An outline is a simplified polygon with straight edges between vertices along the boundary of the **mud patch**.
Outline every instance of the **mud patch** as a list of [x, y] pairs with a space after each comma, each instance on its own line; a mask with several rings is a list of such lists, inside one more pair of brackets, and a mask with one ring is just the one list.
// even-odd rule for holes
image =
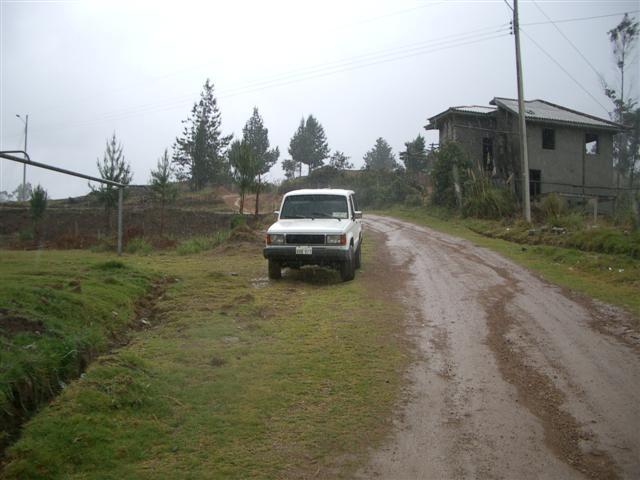
[[7, 337], [11, 337], [21, 333], [32, 333], [38, 335], [44, 333], [45, 327], [41, 321], [37, 320], [32, 320], [22, 316], [11, 314], [9, 310], [1, 307], [0, 312], [0, 335]]
[[[619, 479], [619, 469], [608, 453], [597, 451], [586, 453], [581, 449], [581, 442], [591, 439], [591, 435], [582, 430], [576, 419], [562, 408], [566, 396], [558, 389], [550, 378], [525, 362], [523, 353], [517, 350], [509, 336], [513, 321], [507, 311], [507, 306], [515, 296], [516, 290], [503, 285], [495, 286], [485, 300], [486, 305], [488, 333], [487, 344], [494, 353], [500, 372], [504, 379], [516, 387], [519, 401], [541, 421], [543, 427], [545, 442], [559, 458], [591, 479]], [[500, 273], [510, 286], [516, 283], [504, 270]]]

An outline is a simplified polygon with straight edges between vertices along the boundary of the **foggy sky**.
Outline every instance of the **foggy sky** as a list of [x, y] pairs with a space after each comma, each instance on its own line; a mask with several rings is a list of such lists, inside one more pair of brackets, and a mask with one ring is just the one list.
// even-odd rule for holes
[[[0, 0], [0, 150], [22, 149], [24, 124], [15, 116], [29, 114], [28, 152], [34, 160], [97, 176], [96, 159], [103, 156], [106, 138], [115, 132], [132, 167], [134, 184], [146, 183], [162, 151], [172, 145], [208, 77], [214, 82], [221, 112], [223, 133], [241, 136], [242, 127], [257, 105], [269, 131], [271, 144], [280, 148], [281, 158], [288, 158], [288, 143], [302, 116], [313, 114], [324, 126], [331, 149], [344, 151], [358, 167], [378, 136], [384, 137], [398, 155], [405, 143], [421, 133], [431, 142], [437, 142], [437, 134], [424, 132], [425, 119], [455, 105], [487, 104], [495, 96], [516, 97], [514, 39], [506, 30], [512, 11], [501, 1], [336, 1], [104, 2], [16, 2]], [[522, 39], [525, 97], [529, 99], [540, 98], [606, 118], [611, 105], [604, 95], [597, 75], [551, 24], [525, 25], [548, 21], [533, 3], [521, 1], [521, 24], [528, 33], [595, 97], [595, 101], [524, 35]], [[617, 82], [606, 32], [620, 22], [620, 16], [556, 24], [609, 82]], [[554, 20], [604, 15], [640, 9], [640, 1], [538, 1], [538, 5]], [[28, 167], [27, 181], [42, 184], [54, 199], [87, 193], [85, 181]], [[0, 190], [13, 191], [21, 181], [22, 166], [1, 159]], [[637, 95], [638, 54], [636, 50], [627, 86]], [[271, 179], [283, 178], [279, 163], [271, 172]], [[463, 45], [451, 48], [454, 40]]]

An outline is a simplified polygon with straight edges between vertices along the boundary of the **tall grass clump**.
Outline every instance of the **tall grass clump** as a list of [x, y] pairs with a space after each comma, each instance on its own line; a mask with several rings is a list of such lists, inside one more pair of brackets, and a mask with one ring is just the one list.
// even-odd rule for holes
[[176, 252], [180, 255], [186, 255], [199, 253], [203, 251], [210, 250], [223, 243], [228, 239], [230, 234], [229, 230], [221, 230], [212, 235], [206, 236], [198, 236], [190, 238], [179, 243], [176, 248]]
[[472, 217], [488, 219], [500, 219], [514, 215], [516, 202], [511, 192], [504, 188], [493, 185], [490, 179], [483, 173], [475, 172], [470, 169], [468, 173], [468, 181], [466, 182], [463, 200], [463, 215], [467, 217]]

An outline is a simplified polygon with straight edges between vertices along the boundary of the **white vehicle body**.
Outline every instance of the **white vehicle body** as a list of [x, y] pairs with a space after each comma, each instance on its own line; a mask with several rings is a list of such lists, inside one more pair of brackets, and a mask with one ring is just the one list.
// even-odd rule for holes
[[271, 278], [280, 278], [280, 268], [287, 267], [298, 268], [304, 265], [319, 265], [339, 268], [343, 280], [352, 280], [355, 271], [360, 265], [361, 245], [363, 236], [361, 219], [362, 213], [358, 210], [354, 192], [349, 190], [333, 189], [306, 189], [288, 192], [283, 198], [277, 221], [268, 230], [264, 255], [269, 261], [269, 274]]

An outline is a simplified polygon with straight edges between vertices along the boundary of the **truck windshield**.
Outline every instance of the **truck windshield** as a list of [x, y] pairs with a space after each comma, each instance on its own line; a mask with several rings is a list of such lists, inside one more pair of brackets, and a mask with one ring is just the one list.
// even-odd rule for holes
[[294, 195], [286, 198], [283, 205], [280, 216], [281, 219], [304, 218], [323, 218], [348, 219], [348, 211], [347, 200], [345, 196], [337, 195], [313, 194], [307, 195]]

